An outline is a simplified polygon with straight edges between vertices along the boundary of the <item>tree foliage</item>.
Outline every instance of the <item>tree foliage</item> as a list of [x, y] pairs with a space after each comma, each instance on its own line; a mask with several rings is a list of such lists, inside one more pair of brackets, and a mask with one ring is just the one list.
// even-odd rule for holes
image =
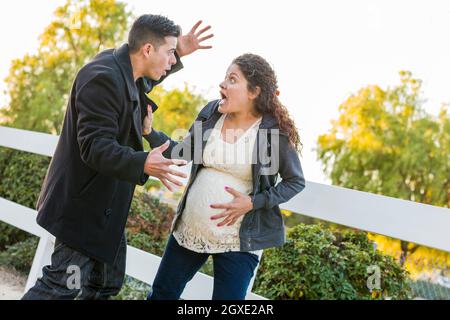
[[[384, 90], [375, 85], [365, 87], [342, 103], [339, 107], [340, 114], [338, 119], [332, 122], [331, 130], [318, 138], [317, 154], [324, 166], [324, 171], [331, 179], [333, 184], [348, 188], [449, 208], [450, 198], [450, 118], [447, 108], [443, 106], [437, 117], [427, 114], [422, 107], [421, 90], [421, 81], [414, 78], [410, 72], [402, 71], [400, 75], [400, 85]], [[422, 256], [421, 261], [434, 257], [448, 266], [450, 261], [449, 254], [401, 241], [389, 239], [390, 245], [382, 245], [387, 251], [389, 246], [396, 247], [401, 264], [405, 263], [409, 255], [420, 251]], [[379, 243], [386, 242], [386, 237], [373, 236]], [[419, 271], [413, 267], [415, 259], [411, 257], [409, 268]]]
[[206, 100], [199, 94], [194, 93], [192, 89], [191, 91], [186, 83], [184, 89], [178, 89], [176, 88], [169, 91], [160, 86], [154, 88], [150, 94], [151, 97], [160, 108], [155, 112], [153, 121], [154, 127], [157, 130], [163, 131], [170, 136], [174, 135], [174, 138], [179, 138], [177, 132], [182, 134], [186, 132], [193, 123], [200, 109], [206, 104]]
[[53, 20], [46, 28], [39, 38], [39, 46], [36, 54], [27, 54], [23, 58], [13, 60], [9, 75], [5, 80], [7, 87], [6, 93], [9, 97], [9, 105], [0, 110], [2, 118], [6, 119], [6, 126], [56, 134], [60, 132], [71, 86], [78, 70], [101, 50], [114, 47], [124, 40], [128, 28], [130, 15], [124, 3], [114, 0], [68, 0], [64, 5], [56, 9]]

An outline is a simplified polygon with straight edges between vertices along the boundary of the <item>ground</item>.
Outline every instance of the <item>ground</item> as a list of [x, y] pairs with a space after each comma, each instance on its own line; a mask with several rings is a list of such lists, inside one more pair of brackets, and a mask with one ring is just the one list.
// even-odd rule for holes
[[25, 276], [15, 271], [8, 269], [4, 267], [0, 267], [0, 300], [18, 300], [22, 297], [27, 280]]

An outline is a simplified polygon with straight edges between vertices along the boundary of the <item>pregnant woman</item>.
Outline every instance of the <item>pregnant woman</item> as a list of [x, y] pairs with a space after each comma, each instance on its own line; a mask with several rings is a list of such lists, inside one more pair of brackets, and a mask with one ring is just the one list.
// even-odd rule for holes
[[[221, 100], [212, 101], [201, 111], [185, 139], [178, 143], [172, 140], [165, 134], [151, 128], [152, 117], [151, 109], [144, 122], [148, 135], [144, 135], [152, 149], [170, 141], [170, 145], [163, 155], [169, 158], [182, 158], [193, 162], [190, 179], [180, 202], [165, 251], [148, 300], [179, 299], [185, 287], [210, 256], [213, 258], [214, 274], [213, 300], [244, 300], [263, 249], [283, 245], [285, 241], [285, 229], [279, 205], [287, 201], [304, 189], [305, 182], [298, 154], [301, 144], [297, 130], [285, 107], [279, 102], [276, 76], [272, 68], [262, 57], [252, 54], [244, 54], [233, 61], [227, 71], [225, 79], [220, 85]], [[282, 180], [276, 185], [278, 173]], [[169, 184], [163, 181], [169, 189]]]

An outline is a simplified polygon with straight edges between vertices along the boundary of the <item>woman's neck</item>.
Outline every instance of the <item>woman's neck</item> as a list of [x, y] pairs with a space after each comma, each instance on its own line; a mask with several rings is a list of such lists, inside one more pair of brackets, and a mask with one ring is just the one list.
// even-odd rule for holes
[[228, 113], [227, 116], [228, 120], [234, 124], [239, 127], [245, 127], [248, 123], [252, 123], [254, 122], [261, 117], [260, 115], [255, 113], [251, 111], [239, 111], [241, 112], [236, 112]]

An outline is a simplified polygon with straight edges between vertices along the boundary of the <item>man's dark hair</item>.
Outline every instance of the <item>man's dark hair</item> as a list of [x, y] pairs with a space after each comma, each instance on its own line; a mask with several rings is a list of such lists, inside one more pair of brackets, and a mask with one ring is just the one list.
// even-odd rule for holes
[[174, 24], [174, 22], [164, 16], [158, 15], [147, 14], [139, 17], [134, 23], [129, 33], [128, 42], [130, 52], [133, 53], [137, 52], [145, 43], [151, 43], [157, 50], [161, 44], [165, 44], [165, 37], [170, 36], [178, 37], [181, 32], [180, 26]]

